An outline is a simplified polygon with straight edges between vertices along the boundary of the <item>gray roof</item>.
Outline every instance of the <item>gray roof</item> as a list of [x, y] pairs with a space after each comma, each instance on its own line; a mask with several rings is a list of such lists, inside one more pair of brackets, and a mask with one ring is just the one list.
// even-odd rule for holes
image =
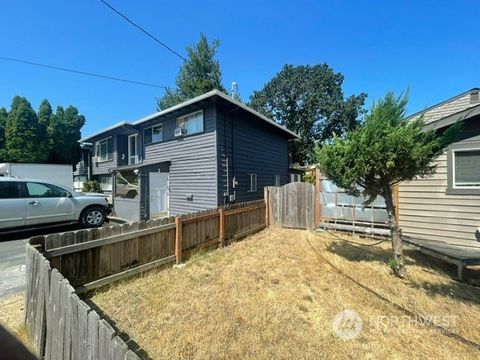
[[80, 140], [80, 142], [86, 141], [92, 138], [114, 129], [120, 127], [127, 125], [138, 125], [142, 123], [156, 118], [187, 106], [212, 97], [217, 96], [243, 109], [270, 124], [276, 127], [294, 137], [299, 139], [299, 136], [294, 132], [280, 125], [274, 121], [256, 111], [251, 108], [216, 89], [211, 91], [161, 111], [152, 114], [132, 122], [123, 121], [117, 124], [85, 137]]

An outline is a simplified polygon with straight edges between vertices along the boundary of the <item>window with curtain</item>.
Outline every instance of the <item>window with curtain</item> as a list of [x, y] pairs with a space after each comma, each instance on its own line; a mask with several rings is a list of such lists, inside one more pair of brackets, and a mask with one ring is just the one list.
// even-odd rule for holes
[[187, 135], [203, 132], [204, 130], [204, 126], [203, 109], [194, 113], [181, 117], [177, 119], [177, 127], [183, 127], [185, 130]]
[[475, 187], [480, 187], [480, 149], [478, 150], [455, 150], [453, 154], [454, 156], [454, 187], [466, 187], [470, 188]]
[[111, 137], [109, 138], [103, 139], [96, 142], [95, 155], [97, 159], [99, 162], [111, 160], [112, 146], [112, 139]]

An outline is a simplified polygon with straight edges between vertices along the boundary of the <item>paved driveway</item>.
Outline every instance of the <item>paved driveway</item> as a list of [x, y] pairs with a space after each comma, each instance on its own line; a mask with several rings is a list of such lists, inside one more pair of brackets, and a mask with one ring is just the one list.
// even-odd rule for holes
[[[23, 291], [25, 284], [25, 248], [27, 240], [32, 236], [69, 231], [77, 231], [83, 228], [79, 225], [69, 225], [67, 226], [60, 226], [52, 228], [20, 232], [13, 234], [0, 236], [0, 299], [4, 298]], [[114, 218], [107, 222], [103, 225], [109, 226], [118, 223], [124, 223], [124, 220]]]
[[25, 248], [27, 240], [25, 239], [21, 239], [19, 240], [13, 240], [0, 242], [0, 299], [23, 291], [25, 284]]

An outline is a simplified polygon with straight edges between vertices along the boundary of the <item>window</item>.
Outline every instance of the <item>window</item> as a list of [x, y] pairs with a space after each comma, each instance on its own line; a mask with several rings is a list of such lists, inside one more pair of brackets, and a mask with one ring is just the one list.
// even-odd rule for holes
[[34, 198], [50, 198], [67, 197], [70, 195], [68, 191], [54, 185], [48, 184], [29, 182], [26, 183], [27, 193], [27, 197]]
[[194, 113], [181, 117], [177, 119], [177, 128], [181, 128], [185, 129], [185, 133], [188, 135], [196, 133], [204, 132], [204, 128], [203, 109]]
[[274, 175], [274, 186], [280, 186], [280, 175]]
[[252, 192], [256, 192], [257, 190], [257, 174], [248, 174], [250, 183], [249, 190], [247, 191]]
[[115, 197], [118, 197], [128, 199], [139, 199], [138, 172], [131, 170], [126, 170], [124, 171], [119, 171], [116, 175], [115, 179], [116, 177]]
[[301, 175], [299, 174], [291, 173], [290, 176], [290, 182], [301, 182]]
[[133, 165], [139, 163], [139, 136], [136, 134], [132, 135], [129, 135], [128, 140], [128, 163], [129, 165]]
[[19, 198], [19, 195], [17, 182], [11, 181], [4, 181], [0, 182], [0, 199], [6, 199]]
[[480, 188], [480, 149], [474, 149], [472, 150], [454, 150], [453, 153], [454, 166], [453, 169], [454, 179], [453, 188]]
[[144, 134], [144, 138], [145, 144], [148, 144], [162, 141], [163, 139], [163, 128], [162, 124], [159, 124], [145, 129]]
[[113, 183], [111, 175], [103, 175], [97, 177], [97, 181], [99, 182], [100, 186], [103, 191], [112, 191], [112, 183]]
[[95, 155], [97, 159], [97, 162], [100, 162], [107, 161], [111, 159], [111, 153], [112, 151], [111, 146], [112, 138], [107, 138], [96, 142]]

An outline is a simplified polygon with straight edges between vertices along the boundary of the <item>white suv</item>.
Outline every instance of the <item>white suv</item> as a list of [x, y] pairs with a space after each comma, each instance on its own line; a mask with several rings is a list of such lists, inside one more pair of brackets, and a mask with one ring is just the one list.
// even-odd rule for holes
[[106, 197], [102, 194], [90, 193], [79, 193], [56, 184], [43, 180], [28, 179], [8, 177], [0, 177], [0, 231], [17, 229], [34, 228], [45, 225], [65, 223], [81, 223], [87, 227], [99, 227], [105, 222], [107, 214], [111, 213], [111, 208]]

